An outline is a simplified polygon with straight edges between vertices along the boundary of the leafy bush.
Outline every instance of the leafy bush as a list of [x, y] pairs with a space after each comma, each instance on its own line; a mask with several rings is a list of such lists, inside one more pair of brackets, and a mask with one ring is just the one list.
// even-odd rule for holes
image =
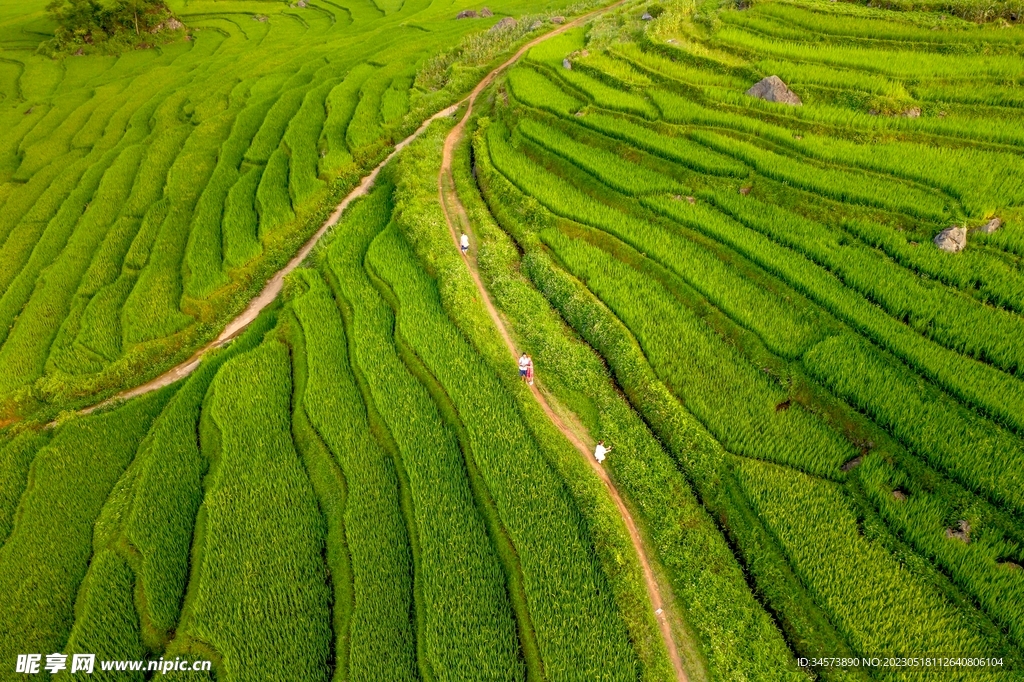
[[163, 0], [117, 0], [112, 4], [106, 4], [93, 0], [51, 0], [46, 8], [57, 25], [54, 35], [56, 46], [65, 50], [86, 45], [100, 45], [108, 42], [137, 43], [147, 35], [164, 30], [179, 30], [183, 26], [173, 16]]

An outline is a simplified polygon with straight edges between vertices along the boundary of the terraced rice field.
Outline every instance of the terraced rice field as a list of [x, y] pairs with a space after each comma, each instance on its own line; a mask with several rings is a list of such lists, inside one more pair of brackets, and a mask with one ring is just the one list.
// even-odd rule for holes
[[[57, 404], [87, 403], [98, 395], [131, 386], [188, 357], [202, 341], [211, 339], [316, 228], [345, 193], [428, 115], [451, 104], [483, 75], [488, 65], [528, 33], [536, 18], [550, 9], [544, 2], [494, 4], [494, 19], [454, 20], [460, 7], [428, 2], [312, 2], [303, 7], [261, 2], [181, 0], [170, 7], [188, 27], [192, 38], [116, 56], [71, 56], [57, 60], [39, 55], [24, 41], [48, 26], [43, 2], [33, 0], [0, 18], [0, 128], [0, 274], [0, 420]], [[505, 13], [532, 16], [511, 29], [486, 32]]]
[[[584, 462], [534, 414], [523, 413], [521, 387], [514, 376], [501, 376], [445, 311], [443, 296], [416, 256], [402, 226], [416, 216], [395, 213], [395, 202], [418, 198], [387, 181], [355, 208], [319, 253], [318, 267], [299, 270], [289, 281], [283, 302], [263, 314], [243, 336], [205, 361], [187, 380], [108, 412], [81, 418], [53, 431], [16, 438], [4, 447], [5, 464], [13, 469], [4, 498], [19, 503], [16, 518], [6, 508], [1, 612], [12, 627], [0, 641], [4, 661], [24, 649], [100, 652], [109, 659], [143, 659], [148, 652], [214, 660], [219, 679], [279, 679], [627, 679], [664, 677], [667, 664], [638, 585], [636, 557], [611, 555], [622, 534], [604, 499], [580, 477]], [[22, 562], [23, 553], [52, 544], [66, 549], [46, 562]], [[87, 474], [74, 481], [60, 476], [68, 466]], [[30, 460], [32, 485], [25, 489], [25, 468]], [[84, 461], [73, 456], [83, 449], [95, 454]]]
[[[459, 5], [201, 2], [173, 6], [195, 39], [116, 57], [38, 57], [28, 36], [47, 31], [42, 12], [0, 10], [3, 85], [0, 179], [0, 315], [0, 397], [9, 423], [0, 443], [0, 680], [24, 653], [95, 653], [100, 660], [209, 659], [213, 673], [171, 673], [171, 678], [237, 680], [1010, 680], [1024, 675], [1024, 130], [1024, 32], [1007, 22], [969, 23], [943, 7], [914, 11], [811, 0], [771, 0], [748, 7], [625, 2], [534, 46], [475, 99], [464, 129], [443, 117], [396, 157], [286, 281], [281, 295], [236, 340], [209, 352], [184, 380], [83, 415], [69, 411], [156, 376], [206, 343], [298, 249], [364, 173], [430, 114], [458, 100], [519, 45], [555, 26], [485, 32], [504, 14], [579, 14], [585, 8], [495, 3], [495, 18], [454, 21]], [[603, 469], [626, 506], [624, 514], [572, 443], [612, 445]], [[767, 75], [778, 75], [803, 101], [796, 107], [743, 94]], [[518, 376], [502, 335], [533, 356], [541, 399]], [[967, 248], [946, 254], [931, 240], [950, 225], [967, 228]], [[655, 613], [643, 568], [651, 566], [664, 612]], [[932, 657], [940, 663], [885, 667], [885, 658]], [[451, 242], [462, 230], [472, 238], [466, 257]]]
[[[1021, 252], [1024, 169], [1020, 164], [1021, 33], [923, 13], [901, 13], [830, 3], [776, 2], [720, 11], [693, 23], [669, 12], [623, 42], [640, 22], [630, 9], [536, 47], [479, 114], [457, 185], [480, 231], [480, 265], [501, 309], [524, 336], [539, 322], [518, 300], [526, 297], [577, 342], [573, 364], [564, 348], [536, 355], [551, 389], [583, 416], [591, 433], [609, 436], [617, 421], [577, 378], [586, 357], [595, 383], [613, 380], [719, 526], [774, 623], [797, 655], [813, 659], [821, 650], [865, 657], [896, 651], [985, 651], [1019, 660], [1024, 580], [1021, 570], [1024, 383]], [[695, 608], [689, 622], [706, 646], [710, 671], [728, 672], [751, 646], [772, 651], [773, 637], [722, 644], [720, 616]], [[684, 605], [747, 592], [744, 584], [700, 594], [690, 582], [704, 557], [661, 557]], [[804, 100], [801, 106], [765, 102], [743, 94], [760, 77], [777, 74]], [[931, 238], [952, 224], [970, 229], [966, 251], [953, 255], [936, 249]], [[620, 456], [618, 482], [629, 492], [635, 475]], [[990, 235], [976, 229], [996, 216], [1004, 225]], [[742, 631], [757, 620], [749, 616], [731, 628]], [[969, 526], [967, 542], [952, 533]]]

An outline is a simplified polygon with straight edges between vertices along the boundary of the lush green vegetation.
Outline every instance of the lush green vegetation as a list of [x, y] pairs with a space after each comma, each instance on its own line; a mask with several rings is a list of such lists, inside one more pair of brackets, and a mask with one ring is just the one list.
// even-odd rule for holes
[[111, 5], [105, 5], [95, 0], [52, 0], [46, 7], [56, 25], [53, 46], [60, 50], [78, 49], [82, 55], [86, 46], [96, 46], [108, 50], [124, 49], [130, 47], [148, 47], [155, 34], [159, 34], [158, 39], [166, 40], [171, 33], [184, 31], [184, 25], [174, 17], [163, 0], [119, 0]]
[[[1021, 175], [1017, 158], [1024, 143], [1005, 123], [1021, 116], [1011, 72], [1021, 57], [1019, 32], [927, 15], [804, 2], [775, 2], [718, 11], [675, 7], [648, 23], [631, 7], [540, 46], [511, 71], [489, 109], [479, 113], [460, 191], [476, 203], [480, 264], [498, 304], [522, 336], [533, 339], [548, 389], [602, 435], [608, 427], [602, 401], [576, 385], [581, 368], [530, 329], [539, 315], [516, 298], [552, 312], [563, 336], [602, 356], [628, 406], [660, 440], [660, 449], [716, 520], [793, 653], [804, 657], [903, 651], [983, 651], [1017, 662], [1022, 644], [1017, 624], [1024, 526], [1020, 471], [1024, 461], [1020, 310]], [[801, 107], [763, 102], [742, 93], [759, 78], [778, 73], [804, 99]], [[930, 240], [950, 223], [975, 228], [997, 215], [1003, 224], [993, 235], [971, 231], [964, 253], [941, 253]], [[687, 623], [709, 652], [721, 622], [696, 608]], [[680, 552], [659, 544], [659, 556], [672, 577]], [[707, 670], [724, 678], [738, 674], [710, 656]], [[636, 484], [623, 464], [615, 478], [626, 491]], [[767, 651], [772, 638], [766, 632], [749, 644]], [[862, 672], [819, 670], [825, 678]]]
[[[313, 232], [347, 191], [425, 118], [466, 93], [486, 71], [564, 7], [553, 0], [492, 4], [493, 18], [458, 22], [459, 6], [419, 1], [381, 4], [360, 0], [350, 7], [317, 0], [301, 4], [177, 0], [166, 7], [187, 29], [158, 34], [168, 41], [153, 49], [106, 50], [110, 55], [91, 54], [102, 32], [133, 35], [138, 10], [140, 40], [157, 40], [149, 31], [167, 23], [161, 4], [140, 0], [105, 3], [77, 0], [54, 4], [55, 22], [41, 0], [32, 0], [0, 14], [0, 301], [0, 421], [83, 403], [142, 382], [187, 357], [222, 328]], [[37, 54], [38, 44], [55, 31], [60, 42], [86, 47], [85, 56]], [[488, 31], [504, 14], [521, 17], [513, 27]]]
[[[298, 270], [288, 280], [283, 304], [266, 311], [243, 336], [205, 360], [186, 382], [92, 416], [74, 417], [39, 436], [30, 430], [4, 441], [3, 517], [10, 534], [0, 553], [5, 588], [4, 615], [22, 623], [2, 640], [5, 660], [29, 645], [46, 651], [93, 652], [105, 658], [183, 657], [213, 660], [217, 679], [285, 678], [378, 680], [383, 679], [665, 679], [671, 669], [647, 603], [639, 569], [620, 520], [600, 489], [580, 478], [580, 456], [527, 405], [531, 399], [500, 362], [475, 347], [491, 330], [462, 331], [411, 244], [425, 236], [414, 206], [434, 197], [441, 127], [411, 153], [370, 196], [358, 203], [319, 251], [316, 266]], [[58, 470], [82, 471], [102, 463], [86, 490]], [[29, 558], [53, 541], [63, 546], [44, 563]], [[44, 515], [50, 504], [67, 508], [66, 518]], [[67, 504], [74, 492], [88, 494], [88, 504]], [[400, 176], [416, 179], [407, 187], [392, 184]], [[31, 603], [52, 605], [32, 616]]]

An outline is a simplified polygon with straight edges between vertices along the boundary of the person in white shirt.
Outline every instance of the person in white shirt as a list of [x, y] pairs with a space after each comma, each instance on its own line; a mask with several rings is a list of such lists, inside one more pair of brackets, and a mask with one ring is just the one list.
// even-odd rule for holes
[[528, 381], [528, 372], [531, 360], [525, 352], [520, 357], [518, 363], [519, 371], [519, 375], [522, 380]]
[[597, 443], [594, 454], [596, 461], [600, 464], [605, 460], [606, 456], [612, 449], [611, 447], [606, 447], [603, 440], [602, 440]]
[[460, 245], [463, 255], [467, 254], [470, 245], [468, 235], [464, 233], [461, 236]]

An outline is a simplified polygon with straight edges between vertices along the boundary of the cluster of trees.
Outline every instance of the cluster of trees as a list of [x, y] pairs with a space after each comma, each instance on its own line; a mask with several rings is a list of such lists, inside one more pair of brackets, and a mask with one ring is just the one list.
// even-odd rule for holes
[[47, 8], [57, 25], [55, 36], [58, 46], [64, 46], [98, 44], [120, 37], [136, 40], [160, 27], [166, 27], [173, 17], [163, 0], [115, 0], [111, 2], [101, 2], [97, 0], [52, 0]]

